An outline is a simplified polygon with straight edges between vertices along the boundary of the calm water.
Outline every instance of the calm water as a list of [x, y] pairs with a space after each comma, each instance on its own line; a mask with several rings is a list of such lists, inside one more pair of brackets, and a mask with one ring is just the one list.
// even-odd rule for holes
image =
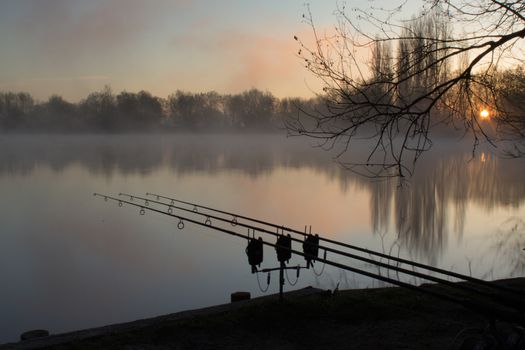
[[[149, 212], [140, 216], [137, 208], [117, 205], [92, 196], [93, 191], [111, 194], [157, 192], [301, 229], [306, 225], [325, 236], [488, 279], [522, 275], [525, 271], [525, 176], [525, 161], [500, 159], [488, 150], [480, 149], [472, 159], [471, 149], [445, 140], [420, 162], [415, 176], [401, 189], [396, 182], [374, 182], [341, 169], [321, 150], [312, 148], [302, 139], [287, 139], [277, 136], [177, 136], [0, 136], [0, 278], [0, 342], [13, 341], [25, 330], [44, 327], [54, 333], [126, 321], [227, 302], [232, 291], [243, 290], [260, 296], [257, 279], [251, 274], [244, 250], [247, 242], [187, 224], [184, 230], [177, 230], [175, 220]], [[321, 277], [304, 270], [295, 288], [311, 285], [323, 288], [349, 288], [377, 286], [377, 282], [327, 267]], [[276, 266], [275, 253], [266, 248], [264, 267]], [[277, 291], [277, 274], [271, 277], [270, 292]], [[359, 262], [345, 261], [356, 267], [375, 270]], [[291, 265], [302, 263], [302, 258], [294, 258]], [[265, 287], [265, 274], [260, 281]], [[284, 289], [292, 288], [287, 281]], [[290, 282], [296, 281], [292, 272]]]

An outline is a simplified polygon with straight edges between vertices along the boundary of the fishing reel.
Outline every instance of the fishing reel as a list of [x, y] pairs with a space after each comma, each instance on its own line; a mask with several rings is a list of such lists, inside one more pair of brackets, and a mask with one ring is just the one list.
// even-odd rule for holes
[[319, 234], [312, 235], [310, 232], [306, 237], [303, 243], [303, 250], [307, 268], [313, 267], [314, 262], [318, 259], [319, 251]]
[[[274, 246], [276, 253], [277, 260], [280, 266], [273, 268], [269, 268], [259, 269], [264, 259], [264, 242], [262, 238], [255, 238], [255, 230], [250, 238], [250, 230], [248, 230], [248, 243], [245, 251], [247, 255], [252, 274], [257, 274], [257, 279], [261, 291], [265, 292], [269, 288], [271, 272], [279, 270], [279, 282], [280, 298], [282, 298], [283, 288], [285, 280], [284, 277], [285, 275], [291, 285], [295, 285], [298, 281], [301, 269], [313, 267], [314, 262], [318, 259], [319, 251], [319, 235], [305, 234], [305, 238], [302, 244], [303, 251], [303, 255], [306, 261], [306, 266], [299, 265], [291, 267], [285, 266], [289, 262], [292, 256], [292, 238], [290, 234], [277, 233], [277, 240], [275, 244], [265, 243]], [[259, 280], [259, 272], [268, 273], [267, 278], [267, 284], [266, 289], [263, 289]], [[288, 277], [287, 270], [296, 270], [296, 280], [292, 283]]]
[[256, 273], [258, 271], [257, 267], [263, 262], [263, 241], [261, 237], [257, 239], [253, 238], [248, 240], [248, 245], [245, 250], [248, 257], [249, 264], [251, 265], [251, 269], [252, 273]]
[[[256, 239], [254, 233], [252, 238], [248, 234], [248, 244], [245, 250], [252, 273], [258, 272], [258, 270], [264, 259], [263, 239], [260, 237]], [[305, 238], [302, 245], [306, 266], [302, 268], [308, 268], [313, 267], [314, 262], [319, 258], [319, 235], [308, 233]], [[286, 235], [282, 234], [277, 236], [277, 240], [274, 246], [276, 251], [277, 259], [279, 263], [284, 264], [288, 263], [292, 255], [292, 238], [290, 234]]]
[[291, 236], [290, 234], [286, 235], [283, 234], [278, 237], [275, 246], [277, 256], [277, 260], [281, 263], [288, 263], [291, 258], [292, 253], [291, 252]]

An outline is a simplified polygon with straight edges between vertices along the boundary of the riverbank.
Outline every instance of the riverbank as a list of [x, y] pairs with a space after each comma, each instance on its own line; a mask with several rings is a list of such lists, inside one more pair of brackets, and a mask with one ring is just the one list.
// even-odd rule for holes
[[[121, 324], [58, 335], [0, 346], [0, 350], [13, 349], [84, 349], [102, 348], [125, 349], [423, 349], [451, 349], [462, 329], [474, 327], [483, 327], [487, 324], [483, 318], [459, 305], [439, 300], [432, 297], [399, 288], [387, 288], [350, 290], [333, 293], [312, 288], [286, 293], [284, 302], [280, 302], [276, 296], [263, 297], [247, 301], [184, 312]], [[525, 291], [525, 277], [494, 282]], [[429, 290], [446, 291], [445, 286], [425, 285]]]

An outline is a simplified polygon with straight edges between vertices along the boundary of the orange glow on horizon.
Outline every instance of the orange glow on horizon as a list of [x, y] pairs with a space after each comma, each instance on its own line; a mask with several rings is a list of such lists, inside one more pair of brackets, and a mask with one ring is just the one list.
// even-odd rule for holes
[[490, 115], [489, 111], [486, 109], [484, 109], [480, 111], [480, 115], [481, 119], [485, 120], [489, 119]]

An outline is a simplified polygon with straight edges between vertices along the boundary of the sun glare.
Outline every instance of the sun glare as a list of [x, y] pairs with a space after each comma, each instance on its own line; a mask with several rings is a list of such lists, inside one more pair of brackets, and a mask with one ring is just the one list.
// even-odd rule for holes
[[488, 119], [490, 115], [489, 111], [486, 109], [484, 109], [480, 111], [480, 115], [481, 119]]

